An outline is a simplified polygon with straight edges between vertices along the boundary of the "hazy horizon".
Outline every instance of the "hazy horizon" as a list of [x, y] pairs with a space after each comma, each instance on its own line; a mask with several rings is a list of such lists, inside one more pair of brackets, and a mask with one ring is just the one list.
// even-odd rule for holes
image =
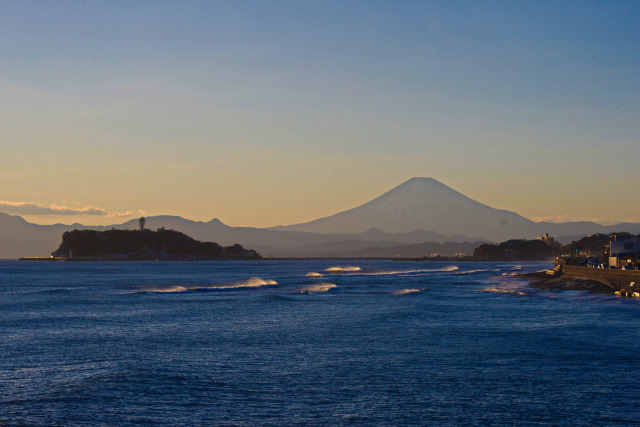
[[[29, 210], [38, 210], [51, 209], [51, 207], [41, 207], [29, 205], [14, 206], [18, 213], [2, 212], [11, 215], [19, 216], [31, 223], [42, 225], [51, 225], [55, 224], [70, 225], [77, 223], [84, 225], [104, 226], [122, 224], [132, 221], [136, 222], [138, 218], [144, 216], [141, 212], [137, 216], [132, 213], [131, 215], [106, 215], [112, 222], [96, 223], [84, 223], [76, 221], [71, 222], [57, 221], [56, 222], [46, 221], [38, 222], [38, 219], [44, 219], [48, 217], [60, 218], [60, 215], [45, 215], [41, 214], [37, 215], [20, 214], [21, 209], [25, 212], [29, 212]], [[228, 226], [237, 227], [246, 227], [243, 225], [234, 225], [224, 221], [215, 216], [207, 219], [198, 219], [190, 218], [177, 214], [159, 214], [150, 216], [174, 216], [193, 221], [207, 222], [217, 220]], [[542, 222], [559, 223], [571, 222], [571, 220], [566, 218], [557, 217], [555, 218], [526, 218], [538, 223]], [[607, 226], [618, 224], [625, 221], [605, 221], [594, 219], [589, 221]], [[394, 190], [413, 180], [431, 180], [434, 178], [418, 177], [414, 177], [389, 191]], [[255, 228], [266, 228], [304, 223], [308, 221], [302, 221], [298, 223], [286, 224], [275, 224], [271, 226], [260, 227]], [[336, 214], [361, 206], [357, 205], [332, 214]], [[74, 217], [74, 213], [65, 213], [62, 217]], [[372, 201], [383, 195], [380, 194], [365, 202], [367, 203]], [[64, 211], [65, 209], [59, 205], [52, 208]], [[98, 211], [98, 215], [104, 219], [99, 213], [102, 211], [96, 208], [90, 208]], [[309, 219], [310, 222], [321, 218], [321, 217]], [[482, 203], [482, 201], [474, 200], [476, 202]], [[445, 185], [445, 184], [435, 180], [435, 181]], [[32, 217], [36, 221], [31, 221]], [[450, 190], [456, 190], [449, 187]], [[636, 222], [634, 221], [626, 221], [627, 222]]]
[[173, 215], [204, 222], [216, 218], [231, 226], [267, 227], [300, 223], [324, 217], [364, 204], [412, 177], [432, 177], [476, 201], [538, 221], [640, 222], [634, 196], [640, 145], [640, 78], [640, 4], [636, 2], [416, 2], [356, 1], [347, 3], [195, 1], [184, 4], [172, 2], [8, 2], [0, 18], [0, 91], [0, 138], [4, 159], [0, 174], [0, 212], [19, 215], [31, 223], [105, 225], [120, 223], [140, 216]]

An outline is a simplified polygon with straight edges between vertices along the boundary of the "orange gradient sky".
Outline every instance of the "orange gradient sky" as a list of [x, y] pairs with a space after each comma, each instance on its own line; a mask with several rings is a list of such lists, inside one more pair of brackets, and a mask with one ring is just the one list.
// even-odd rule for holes
[[432, 177], [478, 201], [537, 220], [640, 221], [637, 201], [640, 118], [640, 5], [636, 2], [402, 2], [190, 2], [113, 2], [6, 2], [0, 20], [0, 142], [3, 156], [0, 171], [0, 212], [17, 214], [34, 223], [80, 223], [91, 225], [119, 223], [135, 217], [165, 214], [206, 221], [215, 217], [232, 226], [267, 226], [304, 222], [360, 205], [414, 176]]

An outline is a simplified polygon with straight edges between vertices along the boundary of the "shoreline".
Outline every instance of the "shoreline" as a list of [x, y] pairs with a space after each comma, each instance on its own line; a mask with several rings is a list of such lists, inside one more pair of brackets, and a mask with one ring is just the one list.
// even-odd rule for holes
[[529, 280], [528, 285], [534, 288], [542, 290], [559, 291], [588, 291], [588, 292], [614, 295], [615, 291], [610, 287], [599, 281], [587, 279], [577, 279], [568, 277], [561, 274], [549, 274], [548, 272], [554, 270], [543, 270], [543, 271], [531, 273], [524, 273], [516, 276]]
[[[531, 273], [525, 273], [518, 275], [518, 277], [529, 280], [529, 286], [534, 288], [543, 290], [560, 291], [564, 290], [569, 291], [574, 290], [636, 298], [640, 298], [640, 280], [637, 287], [635, 282], [637, 274], [623, 274], [628, 277], [622, 277], [619, 270], [612, 272], [601, 269], [590, 269], [586, 267], [581, 267], [569, 266], [569, 272], [563, 270], [564, 265], [557, 265], [551, 270], [547, 270]], [[576, 268], [581, 268], [577, 272]]]

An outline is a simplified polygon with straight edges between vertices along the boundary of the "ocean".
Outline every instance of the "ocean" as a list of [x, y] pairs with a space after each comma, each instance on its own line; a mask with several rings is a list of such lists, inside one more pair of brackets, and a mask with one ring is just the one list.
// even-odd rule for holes
[[34, 262], [0, 261], [0, 425], [12, 425], [316, 425], [640, 425], [640, 300], [573, 291], [547, 291], [533, 289], [515, 275], [552, 267], [548, 262], [509, 263], [309, 260], [242, 262]]

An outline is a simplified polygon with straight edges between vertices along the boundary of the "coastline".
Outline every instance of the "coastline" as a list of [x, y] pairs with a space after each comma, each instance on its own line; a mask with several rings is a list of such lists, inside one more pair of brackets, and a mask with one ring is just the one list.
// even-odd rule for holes
[[558, 264], [551, 270], [547, 270], [531, 273], [525, 273], [518, 276], [530, 281], [529, 285], [534, 288], [546, 290], [578, 290], [629, 297], [640, 298], [640, 271], [630, 271], [599, 269], [585, 267], [569, 266]]
[[561, 274], [550, 274], [547, 272], [553, 270], [543, 270], [543, 271], [532, 273], [524, 273], [517, 276], [529, 280], [529, 286], [540, 290], [563, 291], [586, 291], [595, 293], [610, 294], [615, 294], [615, 291], [610, 287], [599, 281], [586, 279], [577, 279], [564, 276]]

